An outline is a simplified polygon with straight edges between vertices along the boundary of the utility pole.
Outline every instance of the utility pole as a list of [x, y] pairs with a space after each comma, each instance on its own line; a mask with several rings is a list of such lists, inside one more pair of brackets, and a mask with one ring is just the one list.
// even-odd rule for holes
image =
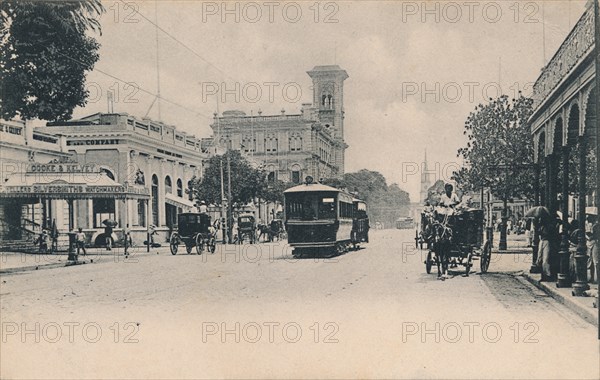
[[227, 221], [225, 217], [226, 213], [225, 205], [224, 184], [223, 161], [222, 156], [220, 159], [220, 173], [221, 195], [221, 210], [222, 232], [222, 244], [226, 244]]
[[228, 183], [228, 217], [230, 218], [231, 222], [229, 228], [230, 233], [229, 234], [229, 244], [232, 244], [233, 240], [232, 238], [233, 232], [232, 227], [233, 229], [233, 224], [232, 203], [231, 180], [231, 171], [230, 156], [230, 152], [228, 149], [227, 154], [227, 161]]
[[[595, 83], [596, 98], [595, 110], [596, 116], [595, 120], [596, 122], [596, 156], [597, 158], [600, 151], [600, 139], [598, 138], [600, 131], [600, 118], [598, 117], [600, 109], [600, 46], [599, 48], [600, 40], [600, 9], [599, 0], [594, 0], [595, 35], [595, 45], [594, 49], [595, 59]], [[596, 306], [598, 313], [598, 339], [600, 339], [600, 294], [596, 298]], [[596, 207], [598, 208], [600, 204], [599, 181], [598, 176], [596, 176]], [[600, 160], [596, 159], [596, 173], [600, 172]], [[596, 266], [597, 280], [600, 273], [600, 270]], [[595, 236], [597, 242], [599, 238], [600, 236]]]

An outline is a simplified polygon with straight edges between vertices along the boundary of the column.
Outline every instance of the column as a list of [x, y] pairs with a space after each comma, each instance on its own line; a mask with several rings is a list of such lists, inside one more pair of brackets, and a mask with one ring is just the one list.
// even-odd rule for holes
[[579, 176], [578, 180], [579, 206], [579, 210], [578, 221], [579, 225], [578, 244], [575, 259], [576, 281], [574, 285], [572, 294], [575, 296], [585, 296], [585, 290], [589, 290], [589, 286], [587, 283], [587, 264], [588, 260], [587, 251], [585, 231], [585, 220], [586, 198], [587, 189], [586, 182], [586, 141], [584, 136], [579, 136]]
[[165, 183], [165, 167], [167, 160], [164, 158], [159, 158], [159, 167], [158, 182], [159, 186], [158, 197], [159, 224], [161, 226], [166, 226], [166, 211], [165, 204], [166, 206], [165, 195], [165, 190], [166, 192]]
[[[540, 269], [537, 264], [539, 244], [540, 239], [537, 226], [534, 225], [533, 228], [534, 231], [532, 249], [532, 264], [530, 268], [530, 273], [540, 273]], [[540, 167], [539, 162], [534, 165], [534, 206], [540, 206]], [[539, 156], [537, 160], [539, 161]]]
[[556, 286], [560, 288], [565, 287], [570, 287], [571, 283], [569, 267], [569, 250], [568, 221], [568, 209], [569, 203], [568, 192], [569, 170], [568, 171], [569, 151], [569, 146], [562, 146], [563, 173], [562, 180], [562, 196], [561, 200], [562, 206], [562, 233], [560, 237], [560, 247], [558, 255], [559, 255], [560, 265]]

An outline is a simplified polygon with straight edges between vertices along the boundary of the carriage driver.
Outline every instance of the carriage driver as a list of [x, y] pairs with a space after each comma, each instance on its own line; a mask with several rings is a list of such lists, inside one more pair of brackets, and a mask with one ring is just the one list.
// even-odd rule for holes
[[205, 201], [201, 201], [200, 204], [199, 208], [198, 208], [200, 213], [206, 214], [208, 212], [208, 208]]
[[453, 185], [449, 183], [448, 183], [444, 185], [445, 193], [441, 195], [439, 205], [445, 207], [454, 207], [461, 202], [458, 196], [453, 190]]

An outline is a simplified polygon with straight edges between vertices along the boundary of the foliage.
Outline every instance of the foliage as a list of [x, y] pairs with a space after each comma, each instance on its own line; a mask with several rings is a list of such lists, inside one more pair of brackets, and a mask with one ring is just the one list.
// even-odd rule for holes
[[227, 156], [230, 160], [232, 190], [231, 188], [232, 200], [233, 204], [244, 205], [249, 203], [256, 197], [264, 197], [268, 192], [268, 188], [265, 172], [254, 168], [250, 164], [246, 159], [242, 157], [239, 151], [230, 150], [223, 155], [217, 155], [210, 158], [207, 164], [201, 181], [197, 181], [193, 184], [194, 198], [198, 200], [203, 200], [210, 204], [221, 204], [221, 162], [223, 169], [223, 178], [226, 198], [227, 196], [228, 173]]
[[268, 202], [276, 202], [283, 203], [284, 199], [283, 196], [283, 192], [287, 189], [297, 185], [297, 184], [290, 182], [284, 182], [280, 180], [277, 180], [273, 182], [268, 182], [266, 188], [264, 188], [260, 195], [262, 199]]
[[426, 201], [427, 202], [431, 205], [435, 205], [439, 203], [440, 199], [440, 194], [444, 192], [444, 189], [445, 183], [443, 180], [439, 179], [428, 189]]
[[[569, 162], [569, 193], [574, 194], [579, 194], [579, 177], [580, 179], [579, 166], [580, 145], [579, 141], [577, 143], [570, 147]], [[586, 145], [586, 186], [588, 190], [588, 195], [591, 194], [595, 187], [597, 174], [596, 165], [596, 156], [594, 146], [592, 146], [593, 141], [588, 141]], [[558, 178], [562, 181], [562, 156], [559, 163], [559, 166]], [[558, 186], [559, 191], [562, 191], [562, 187]]]
[[324, 179], [323, 184], [339, 188], [345, 189], [350, 192], [356, 193], [359, 198], [365, 201], [368, 205], [370, 220], [383, 222], [387, 226], [393, 226], [398, 217], [407, 215], [410, 201], [408, 193], [400, 188], [396, 182], [388, 186], [384, 176], [379, 172], [363, 169], [353, 173], [346, 173], [342, 179], [335, 178], [331, 179]]
[[464, 133], [468, 138], [467, 146], [458, 150], [458, 157], [462, 156], [466, 163], [459, 171], [454, 173], [453, 179], [463, 191], [476, 191], [483, 187], [490, 188], [495, 197], [506, 200], [516, 197], [531, 197], [533, 177], [532, 173], [533, 147], [528, 120], [532, 113], [532, 99], [521, 96], [517, 99], [510, 100], [504, 95], [495, 100], [490, 99], [489, 104], [485, 105], [479, 104], [466, 120]]
[[0, 101], [0, 118], [11, 119], [18, 115], [21, 119], [69, 120], [76, 106], [85, 106], [88, 93], [84, 86], [86, 72], [91, 70], [99, 58], [98, 53], [99, 45], [94, 38], [85, 35], [87, 30], [100, 31], [100, 26], [97, 18], [104, 12], [104, 8], [99, 0], [43, 1], [25, 1], [5, 0], [0, 3], [0, 82], [2, 86]]

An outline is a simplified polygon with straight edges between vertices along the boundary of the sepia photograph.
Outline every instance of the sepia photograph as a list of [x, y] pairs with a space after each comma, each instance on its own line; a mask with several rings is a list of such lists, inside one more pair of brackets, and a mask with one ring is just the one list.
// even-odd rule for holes
[[600, 379], [598, 173], [600, 89], [600, 0], [298, 0], [294, 1], [114, 0], [0, 0], [0, 379]]

